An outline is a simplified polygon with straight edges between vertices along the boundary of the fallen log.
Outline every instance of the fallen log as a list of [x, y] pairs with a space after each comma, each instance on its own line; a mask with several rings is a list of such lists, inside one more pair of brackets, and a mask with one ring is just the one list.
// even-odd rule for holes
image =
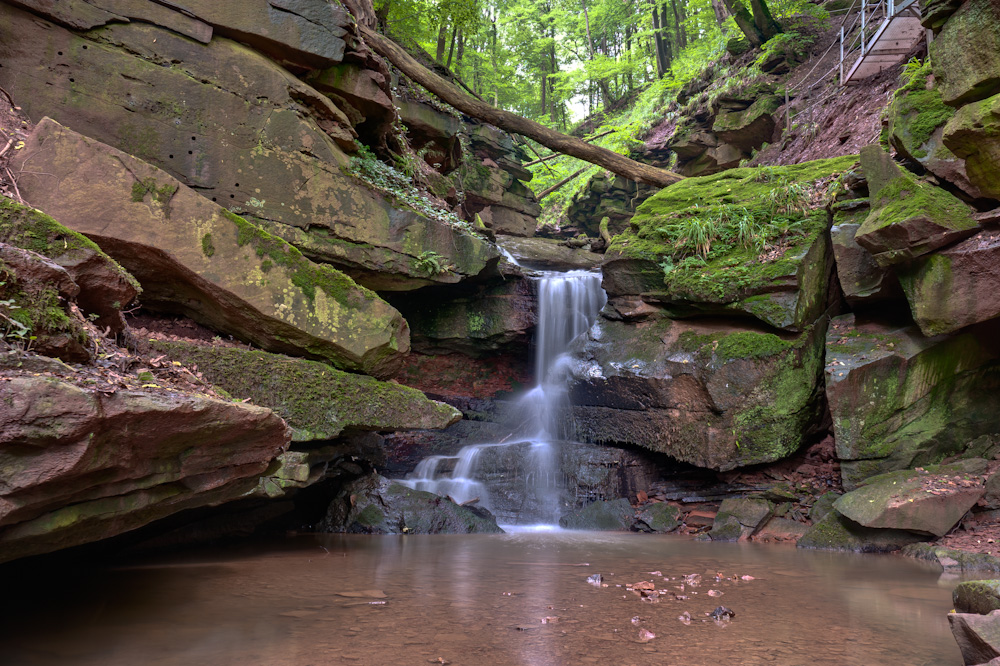
[[456, 86], [421, 65], [395, 43], [360, 22], [356, 25], [366, 43], [377, 53], [388, 60], [408, 77], [463, 113], [496, 126], [506, 131], [528, 137], [556, 152], [566, 154], [605, 168], [628, 179], [665, 188], [683, 178], [677, 174], [635, 161], [606, 149], [586, 143], [580, 139], [563, 134], [530, 120], [496, 108], [462, 93]]

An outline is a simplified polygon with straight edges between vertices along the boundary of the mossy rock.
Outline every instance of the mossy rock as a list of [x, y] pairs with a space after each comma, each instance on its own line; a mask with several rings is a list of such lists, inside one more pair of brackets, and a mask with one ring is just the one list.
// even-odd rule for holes
[[903, 555], [936, 564], [946, 572], [952, 573], [967, 572], [989, 572], [1000, 573], [1000, 558], [984, 553], [977, 553], [957, 550], [929, 543], [916, 543], [904, 547], [902, 551]]
[[378, 296], [333, 267], [313, 263], [287, 243], [212, 202], [160, 170], [118, 150], [65, 128], [49, 118], [38, 124], [17, 157], [56, 177], [25, 177], [20, 185], [22, 194], [74, 230], [88, 235], [133, 273], [144, 287], [144, 306], [186, 315], [206, 325], [273, 351], [326, 360], [339, 368], [383, 376], [391, 374], [409, 347], [408, 329], [401, 315]]
[[735, 541], [748, 539], [758, 529], [764, 525], [771, 516], [774, 510], [773, 503], [765, 499], [743, 497], [745, 498], [727, 498], [721, 503], [712, 528], [709, 534], [713, 541]]
[[[3, 65], [11, 71], [34, 71], [31, 77], [2, 78], [2, 85], [24, 104], [24, 111], [36, 122], [47, 114], [70, 128], [146, 161], [290, 243], [312, 259], [344, 268], [363, 285], [375, 290], [409, 290], [436, 283], [455, 283], [492, 269], [500, 254], [489, 241], [469, 231], [394, 204], [347, 172], [351, 160], [344, 151], [356, 148], [350, 120], [330, 99], [293, 76], [274, 61], [241, 44], [218, 36], [205, 45], [145, 22], [112, 24], [80, 36], [57, 27], [40, 27], [33, 16], [5, 5], [0, 6], [0, 42], [13, 46]], [[416, 261], [422, 252], [434, 251], [453, 269], [430, 275]], [[59, 66], [38, 68], [62, 52]], [[61, 72], [73, 70], [74, 83], [68, 86]], [[326, 12], [343, 12], [343, 8], [324, 5]], [[164, 68], [163, 61], [179, 64]]]
[[994, 269], [1000, 259], [1000, 232], [993, 229], [985, 229], [972, 237], [919, 259], [911, 265], [898, 268], [897, 273], [914, 319], [924, 334], [930, 336], [953, 333], [972, 325], [993, 320], [1000, 315], [1000, 273]]
[[798, 336], [784, 336], [736, 326], [711, 326], [694, 321], [654, 318], [638, 323], [601, 320], [575, 355], [569, 384], [576, 436], [586, 442], [640, 446], [701, 467], [723, 470], [781, 459], [798, 449], [822, 418], [821, 384], [822, 346], [825, 318]]
[[123, 308], [129, 306], [141, 291], [138, 281], [90, 240], [81, 234], [68, 228], [39, 210], [18, 203], [0, 195], [0, 241], [45, 256], [64, 268], [81, 290], [76, 299], [83, 313], [95, 316], [98, 325], [119, 333], [124, 327], [121, 312]]
[[995, 610], [1000, 609], [1000, 580], [979, 580], [961, 582], [953, 591], [953, 603], [956, 611], [960, 613], [971, 613], [986, 615]]
[[567, 529], [582, 530], [612, 531], [627, 531], [631, 528], [635, 520], [634, 511], [627, 499], [621, 498], [614, 500], [599, 500], [586, 505], [582, 508], [560, 517], [559, 522], [560, 527]]
[[[827, 234], [829, 219], [826, 209], [805, 204], [804, 193], [812, 189], [826, 190], [839, 175], [852, 170], [857, 161], [850, 156], [781, 167], [732, 169], [716, 175], [686, 179], [655, 194], [640, 205], [628, 231], [617, 235], [605, 255], [604, 274], [608, 296], [642, 295], [645, 300], [665, 304], [674, 315], [745, 313], [778, 328], [796, 331], [807, 327], [824, 309], [832, 261]], [[743, 230], [758, 229], [766, 238], [764, 250], [739, 240], [740, 225], [750, 217], [762, 226], [751, 225]], [[699, 253], [690, 239], [694, 228], [714, 229], [715, 237], [707, 252]]]
[[894, 552], [908, 545], [928, 538], [900, 530], [866, 528], [846, 518], [834, 510], [813, 525], [797, 542], [798, 548], [845, 551], [861, 553], [871, 553]]
[[222, 388], [236, 399], [249, 399], [252, 403], [271, 408], [293, 428], [293, 441], [329, 440], [349, 431], [396, 431], [412, 429], [438, 429], [447, 427], [461, 418], [461, 413], [449, 405], [429, 400], [418, 390], [360, 375], [343, 372], [322, 363], [240, 348], [207, 346], [181, 342], [149, 342], [153, 350], [190, 367], [196, 366], [208, 382]]
[[977, 189], [980, 195], [1000, 200], [1000, 175], [996, 166], [1000, 161], [1000, 93], [985, 100], [964, 106], [951, 118], [943, 129], [943, 143], [956, 155], [965, 160], [965, 169], [968, 179]]
[[985, 490], [978, 474], [985, 470], [986, 462], [968, 460], [952, 465], [929, 466], [918, 470], [900, 470], [868, 478], [861, 487], [851, 491], [836, 500], [834, 507], [842, 515], [866, 527], [888, 529], [899, 529], [941, 537], [952, 529], [983, 495]]
[[992, 0], [967, 0], [947, 20], [929, 46], [930, 57], [944, 102], [957, 107], [967, 103], [984, 99], [1000, 91], [1000, 6]]
[[665, 502], [658, 502], [644, 507], [636, 517], [636, 527], [642, 531], [650, 531], [656, 533], [666, 533], [674, 530], [681, 525], [680, 517], [681, 512], [679, 508]]
[[871, 191], [871, 211], [855, 235], [855, 241], [870, 252], [877, 263], [883, 267], [910, 261], [975, 234], [980, 229], [968, 207], [950, 192], [919, 181], [912, 175], [896, 166], [888, 155], [878, 146], [868, 146], [861, 151], [862, 168], [868, 180]]
[[898, 155], [921, 165], [930, 172], [960, 188], [971, 197], [976, 198], [983, 196], [981, 189], [971, 181], [967, 173], [966, 160], [955, 154], [946, 144], [944, 137], [945, 126], [956, 113], [954, 108], [944, 103], [937, 87], [933, 85], [931, 67], [929, 61], [921, 67], [904, 75], [905, 83], [894, 95], [886, 114], [888, 122], [887, 135], [889, 143]]
[[321, 525], [322, 531], [370, 534], [440, 534], [499, 533], [503, 531], [497, 524], [495, 518], [486, 510], [472, 507], [460, 506], [449, 499], [427, 492], [413, 489], [378, 475], [370, 475], [359, 479], [346, 486], [338, 498], [332, 502]]
[[836, 437], [837, 456], [842, 460], [842, 475], [846, 488], [853, 488], [869, 477], [885, 472], [929, 465], [949, 456], [964, 454], [978, 438], [1000, 432], [994, 415], [1000, 410], [1000, 384], [998, 380], [999, 359], [992, 341], [997, 332], [993, 324], [945, 338], [926, 339], [914, 326], [895, 326], [873, 322], [858, 322], [852, 314], [832, 320], [826, 343], [826, 392]]
[[757, 149], [765, 142], [770, 140], [774, 132], [775, 124], [773, 115], [783, 102], [777, 95], [762, 94], [754, 99], [752, 104], [742, 111], [724, 110], [717, 113], [711, 129], [722, 141], [733, 145], [745, 152]]
[[866, 201], [864, 206], [852, 210], [834, 209], [834, 224], [831, 228], [830, 233], [837, 275], [846, 300], [854, 307], [868, 303], [875, 303], [902, 299], [903, 295], [898, 279], [892, 269], [879, 266], [869, 251], [857, 243], [855, 239], [857, 232], [869, 211]]

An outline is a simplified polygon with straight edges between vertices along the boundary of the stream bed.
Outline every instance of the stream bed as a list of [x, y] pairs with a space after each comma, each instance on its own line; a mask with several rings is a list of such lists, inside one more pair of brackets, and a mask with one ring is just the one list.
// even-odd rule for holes
[[[946, 622], [956, 578], [945, 578], [924, 564], [899, 557], [804, 551], [782, 546], [707, 543], [669, 536], [555, 531], [489, 535], [394, 536], [311, 535], [226, 549], [198, 550], [114, 567], [80, 571], [41, 582], [22, 574], [15, 580], [0, 580], [7, 593], [0, 621], [0, 660], [4, 665], [185, 666], [213, 665], [312, 666], [335, 664], [575, 665], [588, 664], [835, 666], [858, 665], [958, 666], [963, 662]], [[651, 603], [623, 586], [641, 581], [672, 592]], [[737, 613], [729, 622], [715, 622], [706, 615], [721, 604]], [[588, 584], [587, 578], [600, 573], [607, 588]], [[700, 574], [700, 585], [682, 580]], [[687, 611], [691, 624], [679, 620]]]

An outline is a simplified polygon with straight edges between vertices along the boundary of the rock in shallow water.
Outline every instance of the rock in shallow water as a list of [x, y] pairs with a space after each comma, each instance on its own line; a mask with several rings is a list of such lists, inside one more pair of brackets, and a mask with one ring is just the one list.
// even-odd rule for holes
[[370, 475], [356, 480], [345, 487], [338, 498], [332, 502], [320, 527], [321, 531], [373, 534], [499, 533], [503, 531], [496, 523], [495, 517], [487, 510], [473, 506], [460, 506], [450, 499], [427, 492], [413, 489], [378, 475]]

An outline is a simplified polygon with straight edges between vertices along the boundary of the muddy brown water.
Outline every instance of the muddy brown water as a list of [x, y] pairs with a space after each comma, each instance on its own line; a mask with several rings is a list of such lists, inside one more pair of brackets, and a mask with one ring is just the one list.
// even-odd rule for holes
[[[956, 579], [943, 577], [923, 564], [899, 557], [850, 555], [753, 544], [704, 543], [668, 536], [558, 532], [457, 536], [307, 536], [236, 550], [203, 550], [111, 568], [84, 571], [56, 584], [0, 578], [6, 592], [0, 621], [0, 663], [7, 665], [181, 666], [216, 665], [317, 666], [331, 664], [577, 665], [582, 664], [705, 666], [877, 666], [959, 666], [962, 661], [946, 620]], [[689, 598], [649, 602], [620, 586], [644, 580]], [[705, 615], [721, 604], [737, 613], [729, 623], [717, 624]], [[678, 590], [682, 576], [701, 574], [701, 585]], [[600, 572], [607, 587], [590, 586], [585, 579]], [[693, 618], [689, 626], [677, 619], [686, 611]], [[642, 629], [656, 636], [642, 643]]]

